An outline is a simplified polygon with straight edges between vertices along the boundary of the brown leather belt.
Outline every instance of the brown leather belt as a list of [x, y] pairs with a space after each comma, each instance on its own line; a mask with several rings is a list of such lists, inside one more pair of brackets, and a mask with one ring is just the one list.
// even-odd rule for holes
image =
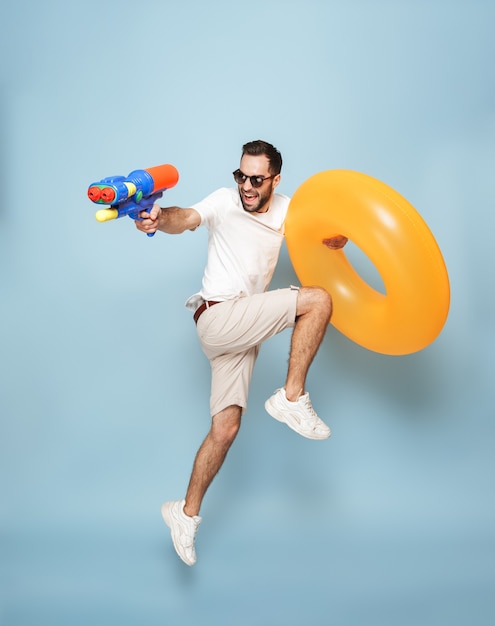
[[193, 316], [194, 321], [197, 325], [197, 322], [199, 318], [206, 309], [212, 306], [221, 302], [222, 301], [205, 301], [204, 303], [197, 308]]

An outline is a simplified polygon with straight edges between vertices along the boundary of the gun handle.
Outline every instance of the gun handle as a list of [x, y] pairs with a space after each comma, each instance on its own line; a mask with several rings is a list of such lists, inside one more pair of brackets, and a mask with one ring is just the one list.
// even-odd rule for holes
[[[153, 194], [144, 200], [140, 204], [140, 210], [144, 210], [149, 211], [152, 207], [155, 202], [163, 196], [163, 190]], [[153, 237], [156, 233], [147, 233], [147, 237]]]

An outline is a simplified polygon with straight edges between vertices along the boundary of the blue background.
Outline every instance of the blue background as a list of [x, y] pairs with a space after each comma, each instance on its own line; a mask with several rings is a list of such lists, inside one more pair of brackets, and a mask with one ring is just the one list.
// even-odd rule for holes
[[[495, 621], [494, 403], [493, 392], [495, 311], [493, 263], [495, 172], [494, 2], [478, 0], [335, 0], [215, 2], [19, 0], [2, 8], [0, 99], [1, 436], [0, 623], [7, 626], [77, 624], [334, 625], [424, 626], [489, 625]], [[230, 185], [243, 142], [264, 137], [282, 150], [285, 163], [280, 191], [289, 195], [314, 172], [336, 168], [360, 170], [391, 185], [417, 208], [435, 235], [449, 270], [452, 292], [450, 316], [438, 340], [418, 354], [392, 358], [364, 350], [330, 328], [310, 375], [308, 387], [317, 410], [332, 425], [333, 439], [323, 443], [306, 441], [265, 415], [262, 402], [283, 382], [290, 334], [283, 334], [266, 343], [260, 355], [244, 425], [224, 468], [205, 499], [197, 542], [198, 564], [189, 569], [176, 557], [159, 511], [162, 500], [183, 497], [195, 452], [208, 429], [209, 370], [183, 302], [199, 285], [206, 249], [205, 232], [145, 238], [128, 219], [99, 225], [85, 191], [91, 181], [168, 161], [182, 173], [179, 184], [167, 193], [162, 203], [188, 206], [219, 186]], [[272, 286], [283, 286], [295, 280], [285, 248]], [[373, 270], [357, 258], [364, 274]]]

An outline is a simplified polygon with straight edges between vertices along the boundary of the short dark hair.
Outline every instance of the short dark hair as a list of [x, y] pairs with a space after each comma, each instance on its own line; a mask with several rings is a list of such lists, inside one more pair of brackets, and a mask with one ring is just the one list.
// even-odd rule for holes
[[256, 140], [244, 144], [242, 150], [242, 156], [246, 155], [256, 156], [265, 155], [269, 161], [269, 170], [271, 174], [276, 175], [280, 174], [282, 167], [282, 157], [280, 152], [271, 144], [262, 140]]

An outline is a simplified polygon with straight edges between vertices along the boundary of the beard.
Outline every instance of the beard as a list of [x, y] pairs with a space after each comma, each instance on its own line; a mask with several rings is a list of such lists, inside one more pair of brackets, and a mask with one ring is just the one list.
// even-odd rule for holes
[[263, 212], [266, 210], [267, 206], [271, 199], [273, 191], [273, 183], [271, 180], [269, 188], [266, 191], [262, 192], [254, 188], [249, 191], [249, 195], [253, 195], [253, 202], [247, 203], [244, 198], [242, 189], [239, 187], [239, 193], [242, 205], [245, 211], [250, 213], [259, 212]]

